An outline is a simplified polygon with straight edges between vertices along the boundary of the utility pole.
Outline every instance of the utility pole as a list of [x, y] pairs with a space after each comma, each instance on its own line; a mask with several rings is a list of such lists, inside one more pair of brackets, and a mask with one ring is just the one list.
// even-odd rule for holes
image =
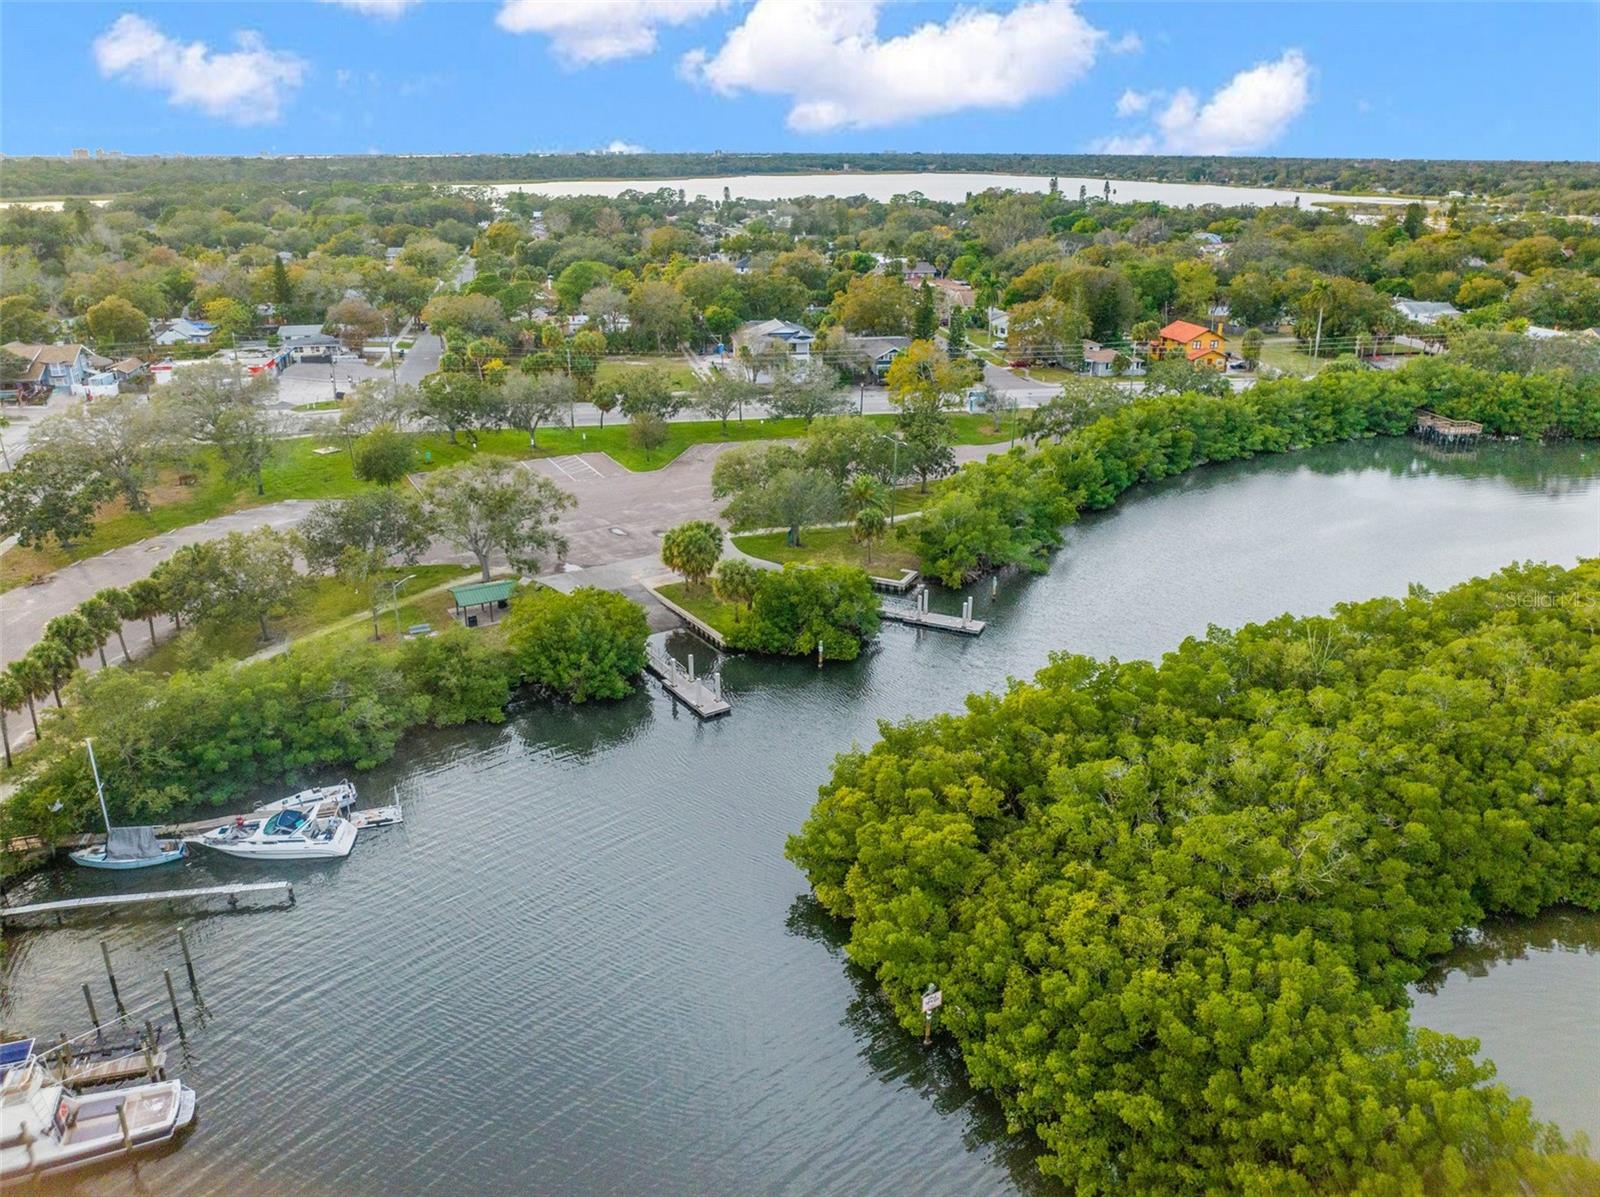
[[1324, 313], [1324, 308], [1319, 305], [1313, 352], [1312, 356], [1314, 361], [1318, 358], [1319, 354], [1321, 333]]

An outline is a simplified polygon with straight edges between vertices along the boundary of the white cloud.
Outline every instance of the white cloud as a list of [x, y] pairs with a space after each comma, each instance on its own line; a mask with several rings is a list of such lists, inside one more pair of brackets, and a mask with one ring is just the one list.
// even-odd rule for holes
[[614, 139], [605, 146], [602, 152], [609, 154], [619, 154], [623, 155], [640, 154], [648, 152], [644, 146], [619, 139]]
[[1288, 50], [1276, 61], [1261, 63], [1237, 74], [1201, 106], [1192, 91], [1180, 88], [1156, 120], [1164, 147], [1168, 152], [1190, 154], [1229, 154], [1262, 149], [1277, 140], [1310, 101], [1311, 66], [1299, 50]]
[[417, 4], [420, 0], [322, 0], [323, 3], [333, 4], [350, 9], [364, 15], [386, 19], [395, 19], [403, 15], [406, 10]]
[[241, 124], [272, 123], [280, 118], [282, 104], [304, 79], [305, 63], [294, 54], [269, 49], [258, 32], [243, 30], [235, 33], [236, 51], [213, 51], [203, 42], [184, 43], [163, 33], [156, 25], [138, 15], [123, 14], [93, 42], [92, 54], [103, 76], [121, 78], [166, 92], [171, 105], [197, 108], [208, 115]]
[[700, 49], [683, 57], [679, 72], [727, 96], [748, 91], [790, 97], [789, 127], [802, 132], [879, 127], [972, 108], [1014, 108], [1064, 88], [1088, 71], [1106, 35], [1083, 20], [1068, 0], [1029, 0], [1004, 13], [959, 8], [943, 24], [928, 22], [898, 37], [880, 38], [877, 31], [878, 5], [870, 0], [758, 0], [714, 55]]
[[1157, 93], [1149, 92], [1139, 92], [1132, 89], [1126, 89], [1119, 98], [1116, 105], [1116, 114], [1120, 117], [1125, 117], [1141, 113], [1147, 109]]
[[[1191, 90], [1183, 87], [1171, 94], [1164, 107], [1154, 114], [1154, 129], [1099, 138], [1090, 144], [1095, 152], [1119, 154], [1167, 153], [1172, 154], [1222, 155], [1261, 150], [1276, 141], [1310, 102], [1311, 66], [1300, 51], [1290, 49], [1275, 61], [1261, 63], [1238, 73], [1202, 104]], [[1139, 92], [1128, 88], [1117, 100], [1116, 116], [1125, 118], [1151, 111], [1165, 93], [1159, 91]]]
[[726, 0], [504, 0], [495, 20], [502, 29], [515, 34], [536, 33], [548, 36], [556, 55], [571, 65], [580, 66], [651, 53], [656, 47], [657, 27], [681, 25], [701, 18], [725, 6]]
[[1107, 48], [1114, 54], [1124, 54], [1141, 52], [1143, 48], [1143, 40], [1136, 31], [1128, 31], [1109, 43]]

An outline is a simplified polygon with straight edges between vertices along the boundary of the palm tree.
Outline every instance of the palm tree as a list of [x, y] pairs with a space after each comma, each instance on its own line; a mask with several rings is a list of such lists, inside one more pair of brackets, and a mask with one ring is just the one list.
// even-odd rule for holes
[[77, 611], [52, 618], [45, 624], [43, 640], [59, 643], [72, 654], [74, 669], [81, 658], [98, 648], [102, 642], [88, 620]]
[[53, 695], [59, 710], [63, 705], [60, 693], [60, 682], [69, 678], [78, 666], [78, 656], [70, 647], [58, 640], [46, 638], [35, 645], [25, 656], [33, 659], [37, 667], [46, 679], [50, 691]]
[[95, 639], [95, 645], [102, 668], [107, 668], [109, 664], [105, 652], [105, 646], [114, 632], [120, 628], [121, 620], [115, 609], [97, 593], [79, 605], [78, 612], [84, 619]]
[[156, 615], [165, 613], [166, 605], [164, 591], [157, 578], [153, 575], [134, 582], [127, 587], [125, 593], [129, 601], [130, 618], [141, 618], [147, 620], [152, 647], [156, 638], [154, 619]]
[[39, 662], [28, 655], [7, 666], [6, 677], [16, 685], [29, 712], [36, 740], [39, 736], [39, 728], [34, 700], [42, 697], [49, 692], [49, 682]]
[[97, 593], [94, 597], [104, 601], [116, 615], [116, 622], [113, 630], [118, 639], [125, 662], [131, 658], [123, 631], [123, 624], [130, 619], [138, 618], [133, 602], [127, 591], [114, 587], [108, 587]]
[[3, 747], [6, 766], [9, 770], [13, 765], [12, 754], [6, 717], [7, 713], [22, 709], [25, 697], [22, 687], [10, 673], [0, 673], [0, 743]]
[[869, 507], [882, 507], [885, 500], [885, 487], [879, 480], [869, 475], [861, 474], [852, 479], [846, 488], [844, 497], [847, 509], [853, 514]]

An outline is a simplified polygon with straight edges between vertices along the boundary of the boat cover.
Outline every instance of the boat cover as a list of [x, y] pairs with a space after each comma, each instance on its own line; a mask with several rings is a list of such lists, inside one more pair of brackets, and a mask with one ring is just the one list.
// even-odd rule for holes
[[133, 860], [152, 859], [165, 855], [157, 842], [154, 828], [149, 826], [110, 827], [107, 838], [105, 856], [106, 860]]

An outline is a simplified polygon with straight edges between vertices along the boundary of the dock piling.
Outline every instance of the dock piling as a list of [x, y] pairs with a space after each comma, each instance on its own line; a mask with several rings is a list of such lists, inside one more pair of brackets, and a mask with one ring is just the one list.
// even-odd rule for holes
[[184, 927], [179, 926], [177, 930], [178, 938], [188, 977], [191, 987], [197, 989], [195, 972], [187, 941]]
[[102, 938], [100, 946], [114, 1001], [120, 1011], [123, 1007], [119, 990], [112, 966], [109, 951], [108, 942]]
[[88, 983], [83, 983], [82, 988], [83, 995], [90, 1013], [91, 1021], [97, 1032], [100, 1025], [100, 1021], [92, 998], [92, 994]]
[[142, 1044], [142, 1051], [145, 1059], [147, 1079], [154, 1080], [157, 1068], [155, 1054], [157, 1038], [156, 1033], [151, 1020], [146, 1019], [144, 1024], [145, 1028], [145, 1033]]
[[122, 1138], [126, 1149], [132, 1151], [132, 1139], [124, 1104], [119, 1103], [116, 1109], [117, 1117]]
[[184, 1029], [179, 1006], [171, 976], [170, 970], [164, 969], [162, 975], [171, 1006], [176, 1029], [181, 1041], [184, 1036]]

